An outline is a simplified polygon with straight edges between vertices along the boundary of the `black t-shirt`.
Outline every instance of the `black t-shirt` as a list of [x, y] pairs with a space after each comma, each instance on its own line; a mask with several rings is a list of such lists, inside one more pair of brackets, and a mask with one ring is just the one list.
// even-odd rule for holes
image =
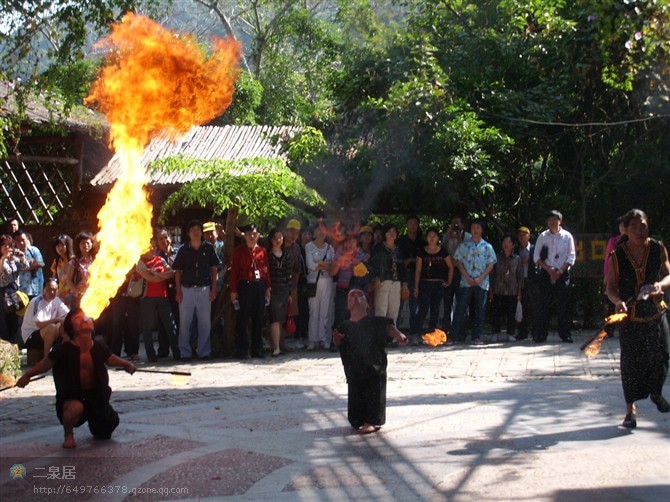
[[449, 254], [447, 250], [441, 247], [440, 247], [437, 253], [433, 254], [428, 253], [424, 248], [420, 249], [417, 254], [417, 258], [421, 258], [421, 280], [431, 280], [438, 279], [446, 281], [448, 278], [448, 267], [445, 261]]
[[[426, 246], [426, 242], [420, 235], [413, 241], [407, 234], [399, 239], [397, 245], [400, 250], [400, 253], [403, 260], [417, 257], [417, 253]], [[407, 268], [412, 274], [412, 279], [415, 269], [415, 264], [413, 261]]]
[[[83, 394], [80, 378], [80, 348], [69, 341], [54, 347], [47, 356], [54, 363], [53, 370], [53, 376], [56, 389], [56, 399], [61, 403], [72, 399], [81, 401]], [[112, 351], [103, 342], [94, 341], [90, 352], [94, 367], [95, 389], [103, 395], [107, 402], [111, 395], [108, 373], [104, 362], [112, 355]]]
[[387, 360], [385, 349], [389, 337], [387, 331], [388, 327], [393, 324], [393, 320], [383, 317], [367, 316], [357, 322], [345, 321], [338, 327], [338, 331], [344, 335], [340, 348], [340, 353], [346, 377], [348, 382], [365, 379], [371, 376], [386, 376]]
[[200, 287], [211, 286], [211, 269], [220, 265], [220, 261], [216, 254], [214, 247], [208, 241], [203, 241], [198, 249], [194, 249], [189, 242], [178, 249], [177, 255], [172, 266], [173, 270], [178, 270], [182, 272], [181, 282], [182, 286], [191, 287], [196, 286]]

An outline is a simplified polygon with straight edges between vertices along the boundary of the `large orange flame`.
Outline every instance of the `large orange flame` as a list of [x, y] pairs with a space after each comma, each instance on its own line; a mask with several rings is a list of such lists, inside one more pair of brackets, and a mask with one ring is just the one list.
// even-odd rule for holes
[[130, 13], [125, 15], [120, 23], [112, 27], [111, 35], [97, 44], [108, 51], [107, 62], [86, 101], [105, 113], [110, 123], [110, 139], [121, 160], [122, 171], [98, 216], [100, 231], [97, 237], [101, 247], [90, 269], [89, 287], [80, 304], [90, 317], [97, 318], [124, 281], [125, 275], [148, 246], [151, 235], [152, 209], [145, 186], [147, 179], [139, 161], [143, 149], [151, 139], [160, 136], [174, 139], [188, 131], [192, 126], [206, 122], [222, 114], [232, 101], [241, 46], [233, 40], [213, 40], [214, 50], [208, 59], [193, 37], [171, 32], [146, 17]]

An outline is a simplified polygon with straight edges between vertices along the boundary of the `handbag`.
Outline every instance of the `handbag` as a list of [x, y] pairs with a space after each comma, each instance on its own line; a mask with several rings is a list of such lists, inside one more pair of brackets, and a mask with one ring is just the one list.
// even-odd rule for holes
[[297, 330], [295, 319], [293, 316], [292, 307], [292, 300], [289, 295], [288, 302], [288, 307], [287, 318], [284, 324], [284, 330], [289, 334], [294, 334]]
[[126, 296], [133, 298], [141, 298], [145, 296], [147, 287], [146, 282], [139, 274], [134, 273], [128, 283], [126, 291]]
[[318, 281], [321, 273], [321, 271], [320, 270], [317, 276], [317, 281], [314, 283], [307, 283], [306, 285], [307, 297], [310, 298], [315, 297], [316, 295]]
[[[316, 296], [317, 286], [322, 270], [319, 270], [316, 280], [314, 283], [307, 283], [307, 294], [308, 298], [312, 298]], [[327, 255], [330, 244], [328, 244], [323, 257], [324, 261]]]
[[27, 295], [21, 291], [9, 292], [5, 291], [3, 302], [5, 310], [9, 314], [13, 314], [22, 315], [29, 302], [29, 299]]
[[520, 300], [517, 300], [517, 302], [515, 314], [515, 319], [517, 323], [521, 323], [523, 320], [523, 309], [522, 304]]

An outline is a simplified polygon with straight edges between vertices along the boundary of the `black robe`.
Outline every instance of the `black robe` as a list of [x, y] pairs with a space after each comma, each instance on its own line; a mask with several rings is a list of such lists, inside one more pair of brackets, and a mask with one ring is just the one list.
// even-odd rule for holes
[[367, 423], [371, 425], [380, 426], [385, 423], [386, 393], [386, 377], [387, 359], [385, 348], [388, 341], [388, 327], [393, 324], [392, 320], [382, 317], [367, 316], [357, 322], [346, 321], [338, 327], [338, 331], [344, 335], [340, 348], [340, 354], [348, 384], [348, 419], [353, 428], [357, 428]]
[[[668, 326], [664, 305], [659, 297], [652, 297], [647, 300], [637, 300], [629, 310], [629, 317], [621, 323], [620, 334], [620, 365], [625, 402], [630, 404], [638, 400], [645, 399], [651, 394], [660, 395], [668, 372]], [[641, 267], [637, 267], [625, 244], [621, 244], [612, 252], [611, 257], [620, 297], [625, 300], [637, 295], [641, 286], [653, 283], [661, 279], [662, 255], [662, 244], [649, 238]]]

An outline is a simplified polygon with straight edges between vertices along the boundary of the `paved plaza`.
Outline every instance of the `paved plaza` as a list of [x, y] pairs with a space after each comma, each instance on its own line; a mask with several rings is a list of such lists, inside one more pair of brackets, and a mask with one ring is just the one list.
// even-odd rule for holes
[[[638, 404], [638, 429], [627, 430], [620, 427], [624, 412], [618, 365], [618, 340], [606, 340], [598, 358], [587, 360], [578, 348], [593, 332], [575, 333], [575, 344], [563, 344], [554, 333], [546, 344], [492, 342], [484, 346], [410, 347], [390, 348], [387, 423], [379, 433], [362, 436], [351, 430], [346, 418], [346, 384], [338, 353], [296, 351], [282, 357], [243, 361], [221, 360], [175, 365], [167, 363], [141, 364], [140, 368], [190, 370], [192, 377], [110, 371], [112, 403], [121, 416], [121, 424], [110, 441], [94, 441], [85, 424], [74, 433], [79, 446], [73, 450], [61, 449], [62, 431], [54, 412], [54, 391], [51, 377], [0, 394], [1, 501], [74, 500], [197, 500], [207, 499], [303, 501], [359, 500], [670, 501], [670, 414], [660, 414], [649, 400]], [[22, 480], [17, 473], [20, 465], [26, 469]]]

